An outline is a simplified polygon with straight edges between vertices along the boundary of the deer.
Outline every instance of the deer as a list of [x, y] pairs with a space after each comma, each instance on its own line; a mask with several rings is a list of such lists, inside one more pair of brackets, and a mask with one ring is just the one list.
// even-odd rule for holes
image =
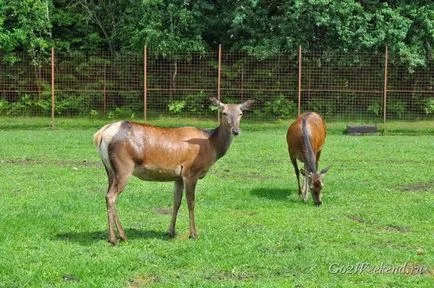
[[[324, 119], [318, 114], [314, 112], [306, 112], [299, 115], [297, 119], [289, 126], [286, 137], [287, 141], [289, 156], [296, 174], [298, 186], [298, 195], [304, 199], [304, 203], [308, 201], [308, 194], [307, 190], [309, 190], [315, 205], [320, 206], [321, 204], [321, 191], [324, 186], [322, 180], [331, 166], [325, 168], [322, 170], [318, 171], [318, 164], [323, 146], [325, 142], [326, 134], [326, 124]], [[304, 169], [298, 169], [297, 160], [302, 162], [304, 165]], [[303, 187], [300, 186], [300, 172], [304, 177]]]
[[195, 222], [195, 193], [197, 181], [205, 176], [212, 165], [226, 154], [234, 137], [240, 134], [240, 121], [244, 111], [251, 108], [255, 100], [248, 100], [241, 104], [225, 104], [214, 97], [210, 97], [211, 103], [219, 109], [221, 114], [219, 126], [211, 131], [192, 127], [161, 127], [128, 121], [121, 121], [105, 125], [95, 133], [93, 138], [108, 177], [108, 187], [106, 197], [108, 224], [108, 240], [113, 246], [119, 242], [115, 232], [116, 227], [120, 240], [126, 241], [127, 237], [119, 219], [116, 208], [116, 200], [127, 184], [130, 177], [134, 176], [144, 181], [157, 181], [161, 182], [174, 181], [173, 203], [172, 218], [166, 235], [171, 238], [175, 237], [175, 227], [178, 213], [181, 203], [183, 191], [185, 191], [189, 214], [189, 236], [193, 239], [197, 238], [197, 232]]

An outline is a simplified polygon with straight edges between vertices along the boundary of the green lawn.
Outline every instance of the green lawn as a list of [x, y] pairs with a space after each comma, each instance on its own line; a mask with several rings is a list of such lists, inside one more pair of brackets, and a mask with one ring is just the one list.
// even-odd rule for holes
[[[169, 223], [173, 183], [144, 182], [133, 178], [118, 201], [118, 211], [129, 240], [113, 248], [106, 240], [106, 214], [105, 207], [106, 175], [92, 142], [92, 135], [102, 122], [59, 122], [56, 130], [46, 128], [38, 118], [33, 125], [24, 125], [5, 118], [0, 120], [0, 266], [0, 287], [393, 287], [430, 287], [434, 279], [434, 134], [430, 132], [433, 126], [426, 124], [429, 133], [416, 136], [394, 135], [354, 137], [341, 135], [342, 124], [330, 125], [331, 129], [324, 148], [320, 166], [333, 165], [325, 179], [323, 205], [319, 208], [314, 206], [311, 199], [306, 205], [297, 197], [295, 176], [287, 154], [285, 138], [287, 123], [241, 125], [244, 131], [233, 143], [227, 155], [217, 162], [197, 187], [196, 222], [200, 239], [188, 240], [188, 216], [185, 198], [178, 218], [176, 239], [168, 240], [165, 235]], [[196, 125], [210, 128], [214, 122], [189, 121]], [[389, 270], [405, 266], [408, 273], [393, 273]], [[173, 126], [180, 123], [159, 120], [155, 122]], [[352, 274], [351, 265], [365, 271]]]

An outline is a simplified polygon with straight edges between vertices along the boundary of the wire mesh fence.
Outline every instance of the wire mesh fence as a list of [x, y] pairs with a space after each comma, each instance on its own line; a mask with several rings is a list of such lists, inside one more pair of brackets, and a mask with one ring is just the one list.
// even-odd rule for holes
[[385, 79], [384, 75], [385, 55], [371, 55], [364, 53], [355, 55], [341, 54], [332, 54], [320, 52], [304, 52], [302, 55], [301, 82], [301, 103], [302, 110], [316, 111], [322, 114], [326, 117], [338, 120], [356, 120], [361, 119], [374, 121], [378, 121], [382, 119], [383, 102]]
[[209, 108], [209, 103], [208, 98], [211, 96], [217, 96], [217, 73], [218, 59], [215, 53], [200, 54], [188, 53], [181, 55], [176, 55], [169, 58], [159, 57], [148, 57], [147, 84], [147, 109], [149, 115], [195, 116], [200, 117], [207, 117], [211, 115], [216, 115]]
[[362, 53], [353, 54], [345, 53], [305, 52], [282, 54], [266, 59], [258, 59], [242, 53], [213, 52], [209, 53], [185, 53], [168, 56], [150, 54], [146, 49], [144, 54], [124, 53], [95, 53], [91, 54], [77, 53], [53, 53], [52, 58], [42, 59], [38, 63], [23, 53], [17, 53], [13, 56], [0, 54], [0, 115], [25, 116], [136, 118], [141, 119], [145, 116], [216, 117], [216, 113], [209, 105], [208, 97], [212, 96], [221, 97], [223, 102], [241, 102], [251, 98], [258, 101], [249, 117], [256, 120], [266, 120], [280, 118], [292, 118], [302, 111], [316, 111], [325, 116], [327, 120], [376, 122], [395, 119], [412, 120], [434, 118], [434, 61], [430, 58], [424, 67], [410, 69], [398, 62], [395, 55], [389, 56], [387, 52], [374, 54]]

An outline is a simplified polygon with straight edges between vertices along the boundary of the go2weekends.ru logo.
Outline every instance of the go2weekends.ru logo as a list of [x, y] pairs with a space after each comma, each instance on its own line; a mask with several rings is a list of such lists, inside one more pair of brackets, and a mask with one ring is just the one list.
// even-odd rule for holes
[[368, 263], [343, 264], [337, 263], [333, 263], [329, 265], [328, 269], [331, 274], [360, 274], [364, 273], [375, 274], [399, 274], [416, 275], [420, 275], [424, 274], [428, 272], [428, 268], [422, 265], [406, 263], [398, 265], [387, 265], [383, 263], [375, 265]]

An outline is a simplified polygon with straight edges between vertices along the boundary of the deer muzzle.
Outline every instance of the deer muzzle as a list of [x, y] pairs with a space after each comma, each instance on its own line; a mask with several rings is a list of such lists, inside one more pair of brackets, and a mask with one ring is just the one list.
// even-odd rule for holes
[[240, 129], [238, 128], [232, 128], [232, 133], [235, 137], [236, 136], [240, 134]]

